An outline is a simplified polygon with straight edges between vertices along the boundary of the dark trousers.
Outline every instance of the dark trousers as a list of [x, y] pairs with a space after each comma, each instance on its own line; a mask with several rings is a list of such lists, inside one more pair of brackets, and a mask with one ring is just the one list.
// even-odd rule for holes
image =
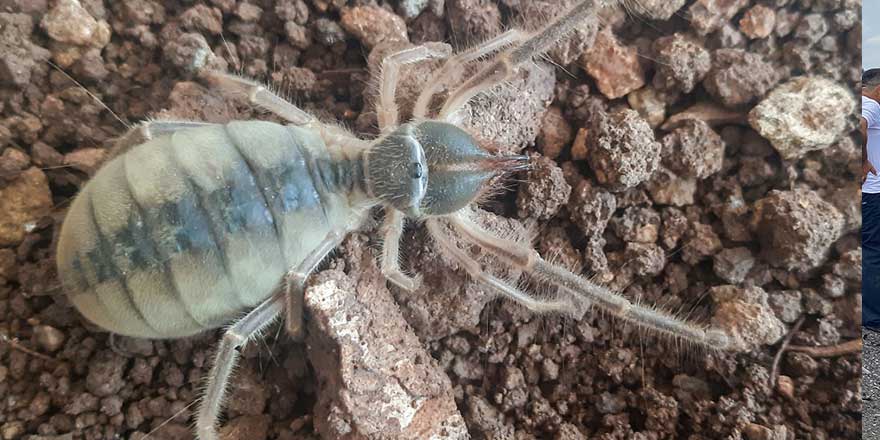
[[862, 201], [861, 205], [862, 221], [861, 239], [862, 243], [862, 322], [864, 326], [873, 327], [880, 327], [880, 193], [876, 194], [862, 193]]

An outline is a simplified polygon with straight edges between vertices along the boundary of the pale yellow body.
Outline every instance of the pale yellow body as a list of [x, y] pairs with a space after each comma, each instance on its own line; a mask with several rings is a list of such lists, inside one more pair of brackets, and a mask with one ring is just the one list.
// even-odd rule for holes
[[326, 175], [332, 164], [357, 157], [357, 147], [341, 145], [340, 136], [317, 129], [286, 126], [265, 122], [247, 121], [182, 130], [144, 143], [109, 161], [82, 190], [71, 205], [60, 234], [57, 256], [60, 277], [72, 303], [88, 319], [111, 332], [138, 337], [169, 338], [185, 336], [221, 326], [265, 300], [279, 287], [286, 272], [295, 267], [333, 230], [343, 234], [359, 226], [368, 207], [359, 205], [359, 193], [335, 189], [333, 178]]

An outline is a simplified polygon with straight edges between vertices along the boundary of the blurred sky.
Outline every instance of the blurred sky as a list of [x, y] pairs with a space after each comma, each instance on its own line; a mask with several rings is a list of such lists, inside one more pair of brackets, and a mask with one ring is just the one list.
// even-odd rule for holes
[[876, 0], [863, 0], [862, 23], [862, 44], [863, 48], [862, 59], [864, 69], [875, 68], [880, 67], [880, 1]]

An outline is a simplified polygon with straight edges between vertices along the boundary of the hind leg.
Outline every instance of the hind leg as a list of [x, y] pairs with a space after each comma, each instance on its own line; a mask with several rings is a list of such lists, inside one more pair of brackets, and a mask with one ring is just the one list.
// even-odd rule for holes
[[346, 235], [331, 231], [319, 245], [294, 269], [289, 272], [286, 279], [285, 297], [286, 299], [285, 322], [289, 336], [297, 341], [301, 341], [304, 336], [303, 316], [304, 304], [304, 293], [306, 282], [312, 273], [324, 259], [331, 252], [341, 243]]
[[130, 129], [122, 136], [116, 140], [111, 148], [108, 159], [123, 154], [131, 148], [135, 146], [146, 142], [156, 137], [172, 133], [178, 130], [201, 127], [212, 124], [203, 122], [170, 120], [149, 120], [140, 123]]
[[284, 294], [278, 294], [265, 301], [227, 329], [220, 342], [213, 365], [208, 376], [205, 390], [202, 396], [196, 422], [196, 435], [199, 440], [218, 440], [216, 427], [221, 412], [224, 395], [232, 372], [239, 356], [239, 348], [243, 346], [250, 340], [256, 337], [281, 314], [284, 307]]

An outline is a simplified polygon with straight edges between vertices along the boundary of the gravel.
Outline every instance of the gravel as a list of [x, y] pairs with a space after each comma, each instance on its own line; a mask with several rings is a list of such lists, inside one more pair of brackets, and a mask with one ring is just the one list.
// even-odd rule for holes
[[[825, 358], [788, 350], [771, 372], [780, 341], [800, 318], [805, 320], [791, 344], [815, 348], [859, 339], [861, 259], [858, 237], [858, 144], [853, 136], [861, 31], [857, 1], [641, 0], [636, 7], [651, 20], [608, 9], [547, 55], [507, 83], [476, 99], [458, 116], [492, 152], [530, 154], [536, 166], [502, 185], [477, 215], [477, 220], [522, 243], [532, 243], [544, 257], [604, 284], [634, 301], [669, 310], [726, 331], [745, 353], [733, 354], [684, 347], [598, 312], [574, 318], [531, 314], [476, 283], [439, 251], [419, 224], [406, 228], [403, 246], [405, 271], [422, 275], [422, 287], [408, 293], [384, 282], [378, 269], [375, 225], [349, 237], [309, 286], [307, 343], [292, 342], [279, 326], [242, 350], [221, 430], [224, 439], [382, 438], [382, 430], [399, 437], [557, 439], [860, 438], [862, 426], [876, 430], [876, 375], [865, 362], [864, 403], [860, 394], [863, 361], [857, 352]], [[52, 60], [103, 101], [127, 125], [153, 116], [220, 122], [236, 119], [273, 119], [209, 88], [199, 77], [206, 68], [234, 71], [274, 84], [283, 94], [322, 119], [336, 121], [366, 139], [377, 135], [371, 74], [388, 48], [439, 40], [459, 48], [520, 24], [535, 30], [561, 7], [547, 0], [198, 0], [190, 1], [10, 0], [0, 5], [0, 396], [0, 439], [190, 439], [195, 406], [220, 330], [185, 339], [148, 341], [107, 335], [80, 317], [62, 293], [54, 270], [53, 241], [71, 199], [105, 158], [124, 124], [45, 60]], [[436, 64], [402, 68], [402, 114]], [[543, 294], [547, 287], [481, 254], [489, 272]], [[865, 334], [865, 347], [880, 346], [875, 334]]]

